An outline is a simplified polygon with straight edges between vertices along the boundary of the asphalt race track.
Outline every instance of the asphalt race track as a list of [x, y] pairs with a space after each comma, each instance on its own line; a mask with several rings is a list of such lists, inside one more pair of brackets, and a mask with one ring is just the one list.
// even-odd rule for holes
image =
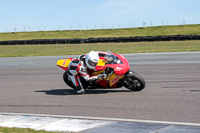
[[131, 92], [125, 88], [115, 89], [104, 89], [88, 90], [86, 95], [76, 95], [74, 90], [65, 85], [62, 78], [63, 70], [56, 66], [56, 60], [68, 57], [76, 57], [74, 56], [61, 56], [39, 57], [12, 57], [0, 58], [0, 112], [15, 113], [23, 113], [46, 114], [58, 115], [79, 116], [99, 117], [118, 118], [129, 119], [152, 120], [162, 121], [181, 122], [200, 123], [200, 52], [181, 52], [177, 53], [155, 53], [133, 54], [123, 54], [130, 61], [131, 69], [142, 76], [146, 80], [147, 84], [146, 88], [140, 92]]

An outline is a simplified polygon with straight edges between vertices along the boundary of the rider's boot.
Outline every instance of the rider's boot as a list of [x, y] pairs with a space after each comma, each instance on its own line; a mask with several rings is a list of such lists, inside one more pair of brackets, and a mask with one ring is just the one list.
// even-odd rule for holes
[[77, 94], [84, 94], [85, 92], [85, 91], [82, 87], [79, 91], [77, 88], [76, 92], [77, 90]]

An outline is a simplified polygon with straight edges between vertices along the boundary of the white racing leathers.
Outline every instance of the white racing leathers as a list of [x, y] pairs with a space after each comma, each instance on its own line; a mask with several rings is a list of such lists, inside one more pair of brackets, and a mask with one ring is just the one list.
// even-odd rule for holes
[[[86, 62], [85, 64], [85, 59], [86, 55], [81, 55], [77, 57], [72, 60], [68, 67], [67, 72], [68, 70], [68, 75], [75, 87], [75, 89], [77, 92], [78, 93], [84, 93], [85, 91], [85, 89], [84, 89], [80, 80], [80, 76], [84, 78], [87, 81], [92, 81], [96, 80], [101, 77], [102, 77], [102, 75], [92, 76], [89, 75], [87, 69]], [[104, 57], [106, 53], [104, 52], [98, 52], [98, 53], [100, 57]]]

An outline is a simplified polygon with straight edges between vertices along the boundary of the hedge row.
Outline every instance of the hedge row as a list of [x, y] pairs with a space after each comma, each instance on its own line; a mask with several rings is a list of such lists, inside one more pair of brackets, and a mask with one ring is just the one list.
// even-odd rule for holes
[[117, 42], [134, 42], [151, 41], [170, 41], [187, 40], [200, 40], [200, 35], [166, 35], [164, 36], [144, 36], [126, 37], [115, 37], [101, 38], [97, 38], [79, 39], [46, 39], [28, 40], [22, 40], [4, 41], [0, 41], [0, 45], [16, 45], [33, 44], [72, 44], [89, 43], [100, 43]]

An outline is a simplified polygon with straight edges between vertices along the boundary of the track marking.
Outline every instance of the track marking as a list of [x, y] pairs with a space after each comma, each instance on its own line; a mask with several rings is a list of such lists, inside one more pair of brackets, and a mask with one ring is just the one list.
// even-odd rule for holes
[[57, 115], [41, 114], [31, 114], [15, 113], [1, 113], [0, 111], [0, 115], [13, 115], [30, 116], [35, 116], [46, 117], [63, 118], [79, 119], [96, 120], [113, 121], [130, 122], [140, 123], [144, 123], [161, 124], [177, 125], [184, 126], [195, 126], [200, 127], [200, 123], [194, 123], [178, 122], [162, 121], [146, 120], [130, 119], [114, 118], [97, 117], [93, 117], [81, 116], [71, 116], [61, 115]]
[[152, 133], [158, 133], [163, 131], [169, 128], [173, 127], [173, 125], [168, 125], [170, 126], [167, 126], [163, 128], [159, 129], [155, 131], [149, 132]]
[[7, 120], [7, 121], [0, 122], [0, 126], [3, 127], [11, 127], [24, 128], [28, 128], [36, 130], [54, 131], [65, 132], [79, 132], [84, 130], [88, 130], [93, 128], [97, 128], [97, 127], [106, 125], [110, 123], [111, 123], [111, 121], [93, 120], [79, 119], [75, 119], [63, 117], [57, 117], [37, 115], [36, 114], [32, 115], [26, 114], [21, 114], [23, 115], [12, 113], [10, 116], [10, 113], [0, 113], [0, 121], [2, 117], [3, 118], [9, 117], [10, 118], [13, 116], [14, 117], [18, 116], [17, 117], [19, 118], [8, 119]]

